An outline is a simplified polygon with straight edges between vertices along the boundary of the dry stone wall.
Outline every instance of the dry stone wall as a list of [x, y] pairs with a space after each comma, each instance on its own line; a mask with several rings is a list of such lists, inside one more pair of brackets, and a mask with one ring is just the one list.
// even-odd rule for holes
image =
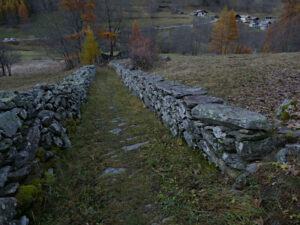
[[20, 92], [15, 92], [1, 91], [0, 94], [0, 225], [24, 225], [28, 224], [28, 219], [24, 216], [16, 220], [17, 212], [17, 201], [14, 197], [21, 183], [31, 172], [39, 145], [47, 150], [43, 160], [46, 161], [55, 156], [51, 149], [53, 147], [57, 147], [62, 149], [66, 149], [70, 147], [71, 143], [67, 135], [66, 124], [71, 120], [75, 120], [81, 117], [81, 107], [87, 100], [87, 95], [88, 89], [95, 75], [95, 66], [83, 66], [72, 75], [67, 77], [57, 84], [49, 85], [37, 85], [30, 89]]
[[123, 61], [114, 61], [109, 64], [117, 73], [121, 78], [123, 82], [135, 96], [139, 97], [145, 106], [148, 107], [159, 115], [166, 127], [168, 127], [174, 136], [181, 135], [186, 140], [187, 144], [195, 149], [200, 149], [209, 160], [222, 170], [233, 176], [253, 168], [253, 163], [271, 153], [285, 141], [279, 136], [272, 136], [272, 130], [273, 128], [265, 116], [241, 108], [230, 106], [222, 99], [206, 95], [207, 91], [203, 90], [202, 87], [187, 87], [175, 82], [165, 80], [161, 77], [151, 75], [145, 72], [138, 70], [134, 70]]

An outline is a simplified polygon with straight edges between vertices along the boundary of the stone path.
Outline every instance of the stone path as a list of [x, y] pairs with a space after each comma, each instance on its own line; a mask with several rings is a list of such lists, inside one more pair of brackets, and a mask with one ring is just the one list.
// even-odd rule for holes
[[[124, 104], [124, 97], [131, 98], [126, 100], [142, 109], [142, 105], [133, 97], [129, 95], [124, 87], [120, 88], [120, 83], [116, 75], [112, 78], [108, 75], [104, 73], [97, 78], [92, 88], [90, 100], [86, 108], [83, 113], [83, 121], [85, 121], [78, 129], [72, 140], [74, 146], [70, 151], [71, 156], [75, 158], [70, 163], [71, 168], [59, 175], [57, 179], [67, 178], [62, 182], [61, 186], [66, 185], [62, 189], [67, 188], [62, 193], [69, 203], [67, 205], [63, 203], [60, 209], [68, 211], [61, 217], [56, 217], [54, 208], [58, 205], [57, 201], [52, 202], [42, 219], [43, 224], [55, 224], [59, 225], [72, 224], [111, 224], [115, 225], [120, 224], [166, 224], [163, 219], [167, 216], [155, 211], [155, 204], [153, 203], [151, 185], [147, 180], [140, 181], [146, 177], [150, 176], [151, 170], [144, 168], [140, 160], [142, 151], [149, 151], [149, 145], [151, 142], [144, 132], [142, 125], [144, 121], [140, 118], [136, 118], [134, 113], [128, 118], [129, 109]], [[84, 199], [78, 200], [77, 195]], [[151, 211], [147, 206], [151, 205]], [[117, 81], [118, 85], [114, 85]], [[71, 182], [74, 186], [70, 185]]]
[[[71, 136], [72, 148], [59, 154], [62, 160], [51, 166], [56, 180], [55, 185], [50, 184], [46, 199], [42, 206], [37, 208], [39, 213], [42, 209], [42, 215], [34, 214], [35, 224], [50, 225], [150, 225], [223, 224], [223, 220], [231, 219], [225, 224], [240, 224], [240, 217], [235, 216], [244, 212], [247, 201], [252, 205], [252, 200], [246, 201], [241, 200], [234, 205], [231, 204], [233, 193], [219, 181], [225, 178], [199, 156], [199, 152], [193, 152], [178, 138], [174, 138], [153, 113], [143, 107], [140, 100], [130, 95], [114, 72], [108, 69], [101, 69], [96, 78], [91, 88], [87, 105], [83, 107], [82, 122]], [[221, 201], [216, 201], [222, 188]], [[251, 214], [248, 218], [257, 218]], [[234, 211], [232, 216], [230, 210]]]

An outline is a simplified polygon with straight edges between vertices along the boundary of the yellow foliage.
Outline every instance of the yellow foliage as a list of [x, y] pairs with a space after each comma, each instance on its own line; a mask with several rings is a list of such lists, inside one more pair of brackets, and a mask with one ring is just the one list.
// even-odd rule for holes
[[81, 54], [81, 60], [82, 64], [88, 65], [90, 64], [94, 64], [97, 57], [100, 55], [101, 51], [101, 50], [98, 49], [98, 44], [96, 40], [92, 30], [90, 29], [89, 28], [86, 32], [86, 37], [83, 46]]

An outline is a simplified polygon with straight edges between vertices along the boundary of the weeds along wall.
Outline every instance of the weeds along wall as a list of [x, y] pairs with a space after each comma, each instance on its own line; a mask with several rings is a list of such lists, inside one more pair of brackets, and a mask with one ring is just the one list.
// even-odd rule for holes
[[[54, 146], [61, 149], [66, 149], [72, 146], [68, 136], [66, 126], [81, 118], [81, 107], [87, 100], [88, 89], [95, 75], [96, 71], [94, 66], [84, 66], [79, 69], [72, 75], [67, 77], [57, 84], [49, 85], [37, 85], [30, 89], [20, 92], [15, 92], [1, 91], [0, 94], [0, 224], [5, 225], [9, 224], [24, 225], [28, 224], [28, 219], [24, 216], [20, 216], [20, 207], [25, 210], [25, 206], [30, 203], [28, 199], [34, 195], [37, 191], [37, 187], [32, 185], [23, 186], [22, 181], [34, 170], [38, 167], [36, 158], [40, 145], [45, 150], [38, 160], [45, 162], [56, 156], [51, 150]], [[46, 171], [38, 171], [42, 174]]]
[[271, 153], [285, 141], [283, 137], [272, 135], [273, 128], [265, 116], [240, 108], [227, 105], [223, 99], [218, 98], [207, 95], [207, 92], [200, 87], [187, 87], [174, 82], [164, 80], [162, 77], [154, 76], [142, 71], [133, 69], [123, 61], [114, 61], [109, 64], [118, 74], [123, 82], [135, 96], [139, 97], [144, 105], [158, 114], [167, 128], [169, 128], [174, 136], [181, 135], [190, 147], [201, 150], [205, 157], [223, 171], [234, 177], [241, 173], [251, 169], [256, 161], [261, 160], [267, 155]]

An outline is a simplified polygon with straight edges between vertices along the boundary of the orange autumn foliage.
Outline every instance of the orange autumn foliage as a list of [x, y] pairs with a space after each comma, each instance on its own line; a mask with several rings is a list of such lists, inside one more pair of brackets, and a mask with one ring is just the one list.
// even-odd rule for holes
[[25, 0], [0, 0], [0, 23], [2, 19], [4, 22], [8, 14], [10, 14], [14, 15], [20, 19], [23, 20], [28, 20], [30, 14]]
[[210, 43], [210, 47], [212, 51], [218, 54], [225, 54], [232, 53], [236, 51], [237, 45], [236, 43], [239, 39], [239, 33], [234, 11], [232, 9], [229, 13], [227, 7], [225, 7], [222, 12], [221, 15], [220, 19], [216, 22], [216, 26], [214, 27], [212, 31], [211, 36], [212, 41]]
[[133, 25], [132, 26], [132, 31], [131, 40], [133, 41], [137, 40], [142, 39], [142, 35], [141, 30], [137, 22], [138, 21], [134, 21]]

